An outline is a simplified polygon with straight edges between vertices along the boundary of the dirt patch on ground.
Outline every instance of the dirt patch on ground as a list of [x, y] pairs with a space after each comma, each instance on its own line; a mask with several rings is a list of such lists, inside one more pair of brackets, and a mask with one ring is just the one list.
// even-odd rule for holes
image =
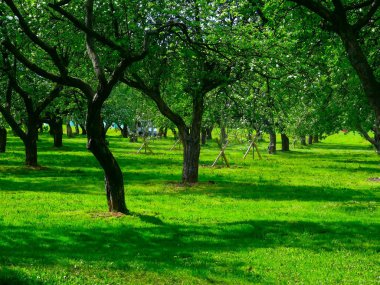
[[100, 212], [96, 213], [90, 213], [91, 217], [94, 218], [110, 218], [114, 217], [118, 218], [127, 216], [126, 214], [119, 212]]
[[368, 178], [368, 181], [376, 182], [380, 182], [380, 177], [371, 177], [373, 178]]

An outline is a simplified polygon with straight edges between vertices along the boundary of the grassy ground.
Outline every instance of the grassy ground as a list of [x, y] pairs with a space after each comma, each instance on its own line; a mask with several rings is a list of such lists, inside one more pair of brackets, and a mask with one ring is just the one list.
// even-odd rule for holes
[[152, 143], [153, 155], [135, 154], [139, 146], [115, 136], [110, 137], [110, 145], [125, 174], [127, 205], [132, 212], [131, 216], [114, 217], [107, 214], [102, 173], [92, 155], [85, 151], [85, 139], [80, 137], [63, 141], [65, 146], [59, 150], [51, 148], [52, 139], [43, 134], [39, 143], [39, 163], [47, 168], [40, 170], [26, 169], [22, 164], [24, 157], [22, 145], [18, 138], [10, 137], [7, 153], [0, 155], [0, 284], [246, 284], [263, 283], [288, 284], [380, 284], [379, 248], [380, 224], [379, 198], [380, 182], [370, 181], [370, 177], [380, 177], [379, 159], [359, 136], [341, 134], [330, 137], [321, 143], [270, 156], [265, 153], [266, 143], [260, 144], [264, 160], [242, 159], [246, 146], [233, 143], [226, 153], [232, 164], [230, 169], [210, 166], [218, 153], [216, 143], [210, 143], [202, 149], [200, 175], [201, 184], [190, 188], [177, 185], [181, 172], [181, 150], [169, 151], [173, 140], [158, 140]]

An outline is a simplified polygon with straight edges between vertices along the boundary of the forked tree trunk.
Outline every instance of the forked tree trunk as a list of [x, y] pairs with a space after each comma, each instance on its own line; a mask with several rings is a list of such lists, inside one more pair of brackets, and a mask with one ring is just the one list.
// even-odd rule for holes
[[313, 136], [311, 135], [309, 135], [308, 139], [308, 143], [309, 145], [313, 144]]
[[86, 127], [88, 140], [87, 147], [93, 154], [100, 164], [104, 171], [105, 181], [105, 189], [108, 206], [110, 212], [119, 212], [127, 214], [129, 213], [125, 202], [124, 185], [123, 174], [117, 162], [106, 144], [104, 135], [103, 124], [100, 113], [100, 108], [95, 108], [98, 106], [89, 106], [88, 110], [87, 123]]
[[268, 147], [268, 153], [271, 154], [277, 153], [276, 152], [276, 134], [272, 129], [270, 132], [269, 130], [270, 140]]
[[7, 132], [5, 128], [1, 127], [0, 128], [0, 153], [4, 153], [6, 150], [7, 136]]
[[290, 150], [289, 145], [289, 140], [288, 136], [284, 133], [281, 134], [282, 152], [283, 151], [288, 151]]

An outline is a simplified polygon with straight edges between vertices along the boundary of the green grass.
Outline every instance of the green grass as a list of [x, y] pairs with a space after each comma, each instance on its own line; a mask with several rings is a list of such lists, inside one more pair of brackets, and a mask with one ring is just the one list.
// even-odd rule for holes
[[265, 153], [266, 143], [259, 144], [264, 160], [242, 159], [246, 146], [232, 143], [226, 152], [232, 168], [210, 167], [218, 152], [215, 141], [203, 147], [201, 156], [200, 183], [193, 187], [180, 187], [178, 183], [181, 175], [181, 150], [169, 151], [173, 139], [157, 140], [152, 143], [153, 155], [135, 154], [141, 144], [134, 144], [115, 135], [109, 137], [110, 145], [124, 172], [127, 204], [132, 212], [130, 216], [115, 217], [107, 213], [102, 172], [92, 155], [85, 150], [86, 139], [81, 137], [65, 140], [63, 149], [53, 149], [51, 137], [43, 134], [39, 143], [39, 163], [46, 168], [39, 170], [27, 169], [22, 165], [24, 160], [23, 147], [19, 139], [10, 136], [7, 153], [0, 155], [0, 284], [277, 284], [380, 284], [379, 199], [380, 182], [368, 181], [372, 177], [380, 177], [379, 158], [362, 138], [352, 134], [331, 136], [321, 143], [270, 156]]

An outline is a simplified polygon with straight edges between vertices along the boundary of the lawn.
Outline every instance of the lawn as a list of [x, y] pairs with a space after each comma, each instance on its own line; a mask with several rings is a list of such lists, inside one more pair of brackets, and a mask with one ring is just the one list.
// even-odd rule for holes
[[107, 209], [102, 172], [92, 155], [85, 150], [86, 139], [82, 137], [66, 139], [62, 149], [52, 149], [52, 139], [44, 133], [39, 140], [39, 163], [43, 166], [42, 170], [29, 169], [23, 166], [24, 156], [22, 144], [18, 138], [10, 136], [7, 152], [0, 155], [0, 284], [279, 284], [380, 284], [380, 226], [380, 182], [368, 179], [380, 176], [380, 159], [364, 140], [353, 134], [331, 136], [320, 143], [305, 147], [297, 146], [288, 153], [265, 154], [267, 142], [259, 144], [264, 160], [242, 158], [247, 146], [232, 142], [226, 153], [231, 163], [231, 168], [222, 167], [221, 163], [215, 168], [210, 167], [218, 152], [217, 143], [211, 142], [201, 149], [200, 184], [192, 187], [179, 186], [182, 154], [180, 149], [169, 151], [174, 139], [163, 139], [152, 142], [153, 155], [135, 154], [140, 145], [113, 134], [109, 137], [110, 146], [124, 171], [127, 205], [133, 214], [129, 216], [113, 216], [107, 213]]

